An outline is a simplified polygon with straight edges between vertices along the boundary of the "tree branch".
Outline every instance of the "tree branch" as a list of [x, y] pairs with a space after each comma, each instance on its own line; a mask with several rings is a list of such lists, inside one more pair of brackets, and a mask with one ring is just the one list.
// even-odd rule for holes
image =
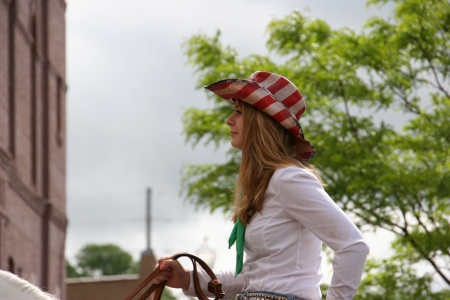
[[431, 258], [425, 253], [423, 251], [416, 241], [411, 237], [407, 229], [408, 228], [404, 228], [404, 234], [405, 237], [411, 244], [420, 254], [423, 258], [429, 262], [435, 270], [445, 282], [449, 285], [450, 285], [450, 278], [447, 277], [440, 269], [440, 268], [432, 258]]
[[[434, 65], [431, 58], [428, 53], [425, 49], [420, 41], [420, 40], [415, 37], [413, 39], [415, 40], [427, 61], [432, 72], [439, 90], [441, 90], [446, 96], [446, 97], [450, 99], [450, 95], [444, 88], [440, 82], [439, 78]], [[421, 27], [423, 30], [422, 24]]]
[[[406, 212], [402, 209], [402, 215], [404, 219], [405, 225], [404, 227], [394, 223], [389, 220], [378, 215], [372, 211], [368, 210], [364, 210], [364, 212], [368, 213], [373, 216], [379, 221], [381, 221], [377, 226], [384, 229], [394, 233], [395, 234], [401, 236], [402, 234], [398, 233], [394, 228], [398, 228], [403, 232], [403, 236], [407, 239], [413, 247], [420, 254], [422, 258], [429, 262], [442, 279], [450, 286], [450, 280], [440, 269], [440, 268], [433, 259], [428, 256], [421, 248], [417, 242], [411, 236], [408, 230], [407, 225], [408, 223], [406, 219]], [[369, 224], [373, 223], [372, 221], [357, 211], [353, 211], [353, 213]]]
[[350, 113], [348, 104], [348, 100], [346, 96], [344, 85], [342, 81], [340, 80], [339, 79], [339, 84], [341, 91], [341, 96], [343, 97], [345, 108], [346, 114], [348, 118], [350, 126], [352, 130], [352, 132], [357, 142], [360, 143], [360, 139], [359, 136], [358, 131], [352, 120], [352, 117]]

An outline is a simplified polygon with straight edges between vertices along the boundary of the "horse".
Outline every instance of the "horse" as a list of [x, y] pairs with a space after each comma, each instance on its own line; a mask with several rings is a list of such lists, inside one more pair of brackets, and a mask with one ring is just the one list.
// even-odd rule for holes
[[0, 299], [3, 300], [58, 300], [54, 295], [49, 294], [42, 291], [37, 287], [25, 280], [20, 278], [12, 273], [6, 271], [0, 270]]

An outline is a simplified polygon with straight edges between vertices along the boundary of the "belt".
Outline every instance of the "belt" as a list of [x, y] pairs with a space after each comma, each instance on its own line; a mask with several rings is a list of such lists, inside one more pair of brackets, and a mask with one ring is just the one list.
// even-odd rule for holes
[[268, 292], [249, 292], [247, 293], [238, 295], [238, 299], [241, 300], [307, 300], [303, 298], [296, 298], [295, 296], [289, 295], [285, 295], [276, 293]]

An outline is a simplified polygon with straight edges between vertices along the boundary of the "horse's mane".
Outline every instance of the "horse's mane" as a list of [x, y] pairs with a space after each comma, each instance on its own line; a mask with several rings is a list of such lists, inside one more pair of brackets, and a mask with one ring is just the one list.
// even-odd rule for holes
[[49, 294], [42, 291], [37, 287], [25, 280], [20, 278], [12, 273], [0, 270], [0, 300], [15, 300], [19, 299], [34, 300], [56, 300], [58, 299]]

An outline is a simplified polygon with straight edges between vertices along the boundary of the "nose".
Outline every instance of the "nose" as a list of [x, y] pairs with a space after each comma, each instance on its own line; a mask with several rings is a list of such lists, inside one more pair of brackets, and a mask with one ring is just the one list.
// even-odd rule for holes
[[234, 121], [233, 119], [234, 113], [230, 116], [230, 117], [226, 119], [226, 124], [231, 127], [232, 126]]

